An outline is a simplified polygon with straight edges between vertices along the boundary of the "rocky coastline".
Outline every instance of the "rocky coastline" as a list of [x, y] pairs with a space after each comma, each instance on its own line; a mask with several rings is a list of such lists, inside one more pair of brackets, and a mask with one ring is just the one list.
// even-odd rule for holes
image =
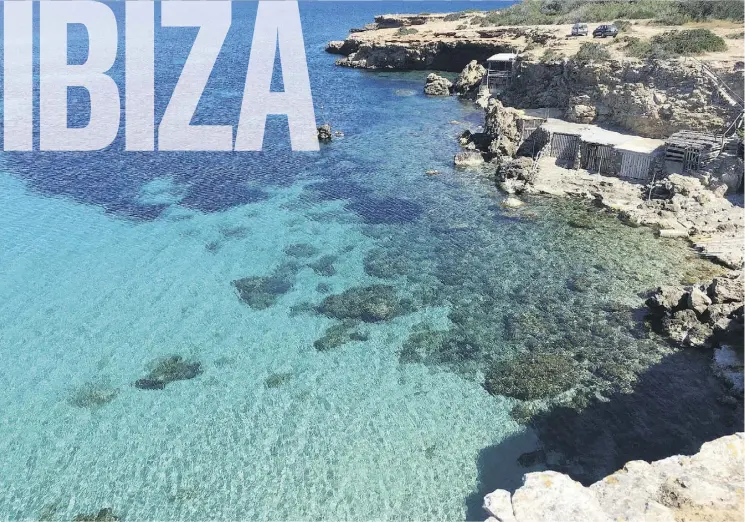
[[[454, 157], [456, 167], [476, 169], [492, 177], [506, 195], [501, 206], [514, 210], [524, 205], [520, 195], [580, 198], [618, 216], [626, 225], [651, 227], [662, 240], [684, 238], [702, 255], [730, 271], [711, 280], [650, 290], [646, 297], [647, 325], [679, 348], [712, 351], [712, 373], [723, 381], [728, 392], [720, 399], [741, 412], [743, 397], [743, 239], [745, 232], [745, 209], [724, 196], [739, 189], [743, 161], [740, 154], [726, 158], [713, 173], [696, 177], [674, 174], [654, 178], [647, 185], [564, 167], [554, 159], [522, 151], [524, 135], [518, 121], [530, 109], [540, 109], [574, 123], [599, 125], [626, 131], [643, 138], [661, 139], [685, 128], [721, 134], [742, 110], [732, 103], [711, 103], [719, 89], [703, 71], [700, 61], [691, 59], [637, 59], [613, 53], [608, 59], [588, 62], [572, 57], [537, 58], [534, 48], [561, 46], [559, 31], [544, 27], [475, 28], [458, 24], [463, 15], [381, 15], [364, 28], [352, 30], [347, 40], [330, 42], [326, 51], [344, 56], [335, 62], [340, 66], [379, 70], [423, 70], [460, 72], [454, 82], [432, 71], [423, 87], [427, 96], [458, 96], [476, 101], [485, 111], [483, 126], [475, 132], [467, 130], [460, 137], [461, 150]], [[738, 433], [706, 443], [693, 457], [675, 456], [654, 462], [631, 461], [621, 470], [587, 487], [558, 472], [546, 471], [526, 474], [523, 486], [514, 492], [499, 489], [485, 497], [484, 506], [491, 522], [511, 522], [547, 520], [740, 520], [743, 509], [743, 460], [745, 435]], [[495, 97], [478, 89], [486, 72], [482, 64], [490, 54], [524, 50], [512, 82]], [[742, 62], [709, 61], [706, 66], [721, 78], [742, 85]]]
[[699, 452], [692, 456], [675, 456], [654, 462], [630, 461], [622, 469], [587, 487], [583, 486], [566, 475], [552, 471], [528, 473], [524, 478], [522, 486], [513, 493], [498, 489], [484, 498], [484, 509], [489, 514], [488, 522], [533, 522], [566, 520], [608, 522], [616, 520], [674, 522], [689, 520], [713, 522], [740, 522], [745, 507], [743, 487], [745, 459], [745, 434], [738, 433], [703, 444]]

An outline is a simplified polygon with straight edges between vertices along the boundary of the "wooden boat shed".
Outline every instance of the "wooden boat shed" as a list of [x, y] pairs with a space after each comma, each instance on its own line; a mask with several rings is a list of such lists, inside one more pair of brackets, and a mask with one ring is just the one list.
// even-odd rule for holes
[[606, 130], [594, 125], [573, 123], [549, 118], [544, 121], [536, 132], [539, 136], [533, 138], [541, 143], [545, 154], [562, 162], [569, 168], [584, 169], [590, 172], [619, 177], [625, 179], [646, 182], [652, 175], [659, 163], [657, 159], [662, 157], [664, 141], [639, 137]]
[[511, 81], [515, 62], [518, 56], [516, 53], [499, 53], [491, 56], [487, 60], [487, 71], [484, 80], [486, 88], [490, 92], [508, 85]]
[[722, 143], [720, 138], [712, 134], [688, 130], [684, 130], [675, 133], [665, 141], [665, 170], [670, 173], [687, 173], [699, 170], [712, 158], [721, 147]]

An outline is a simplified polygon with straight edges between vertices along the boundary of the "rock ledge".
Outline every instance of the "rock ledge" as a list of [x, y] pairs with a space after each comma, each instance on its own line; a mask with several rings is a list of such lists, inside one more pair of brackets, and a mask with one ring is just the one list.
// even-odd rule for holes
[[586, 488], [562, 473], [550, 471], [531, 473], [524, 476], [524, 484], [511, 495], [508, 491], [498, 490], [484, 497], [484, 508], [490, 516], [488, 522], [591, 521], [649, 521], [670, 522], [693, 520], [712, 522], [741, 521], [745, 506], [744, 495], [745, 434], [738, 433], [703, 444], [698, 454], [691, 456], [675, 456], [655, 462], [633, 461], [626, 464], [623, 469]]

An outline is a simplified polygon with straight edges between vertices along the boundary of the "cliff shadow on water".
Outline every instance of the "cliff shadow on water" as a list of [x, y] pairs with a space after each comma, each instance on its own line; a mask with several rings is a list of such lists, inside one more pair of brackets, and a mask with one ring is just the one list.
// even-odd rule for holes
[[486, 515], [482, 508], [484, 496], [499, 488], [514, 492], [521, 484], [521, 477], [504, 471], [516, 469], [514, 465], [505, 466], [505, 456], [527, 438], [539, 438], [539, 450], [518, 456], [512, 453], [523, 473], [545, 470], [554, 470], [565, 474], [587, 486], [620, 469], [628, 462], [634, 460], [654, 461], [680, 454], [694, 455], [703, 443], [743, 430], [743, 404], [741, 400], [734, 402], [725, 399], [725, 386], [710, 372], [711, 354], [703, 351], [681, 350], [671, 354], [639, 376], [632, 393], [615, 393], [606, 401], [595, 400], [581, 411], [566, 407], [558, 407], [533, 417], [527, 430], [481, 450], [477, 463], [479, 477], [476, 491], [466, 499], [468, 520], [483, 520]]

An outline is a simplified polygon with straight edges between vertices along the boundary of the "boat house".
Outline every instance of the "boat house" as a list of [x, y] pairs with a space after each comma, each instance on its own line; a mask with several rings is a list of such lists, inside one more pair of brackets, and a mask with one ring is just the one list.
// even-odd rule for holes
[[502, 88], [510, 84], [516, 59], [518, 55], [515, 53], [499, 53], [492, 56], [487, 59], [487, 72], [484, 79], [486, 89], [491, 92], [497, 89]]
[[679, 173], [684, 174], [700, 170], [721, 148], [722, 140], [713, 134], [688, 130], [684, 130], [675, 133], [666, 140], [665, 147], [665, 171], [669, 173]]
[[651, 178], [661, 161], [664, 141], [628, 135], [603, 129], [594, 125], [573, 123], [548, 117], [534, 133], [532, 138], [543, 150], [543, 154], [556, 158], [568, 168], [583, 169], [589, 172], [613, 176], [629, 180], [645, 182]]

